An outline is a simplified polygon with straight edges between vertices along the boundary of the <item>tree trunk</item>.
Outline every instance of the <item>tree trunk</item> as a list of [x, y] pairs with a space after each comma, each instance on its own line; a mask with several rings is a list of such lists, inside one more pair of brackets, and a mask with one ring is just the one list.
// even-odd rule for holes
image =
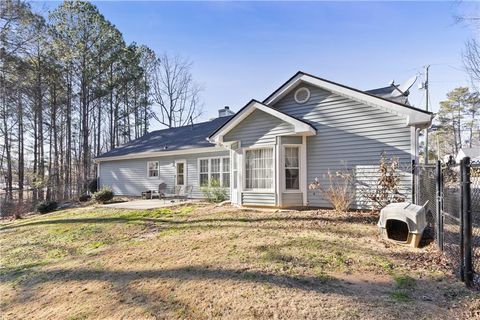
[[23, 105], [22, 96], [23, 95], [19, 94], [18, 103], [18, 187], [19, 191], [18, 196], [19, 198], [19, 202], [23, 202], [24, 190], [24, 135], [23, 130], [24, 132], [23, 115]]

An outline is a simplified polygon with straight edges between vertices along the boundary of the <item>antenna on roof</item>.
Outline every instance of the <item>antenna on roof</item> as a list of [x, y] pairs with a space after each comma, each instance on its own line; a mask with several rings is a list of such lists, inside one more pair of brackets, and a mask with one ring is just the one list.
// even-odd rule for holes
[[404, 95], [404, 96], [408, 96], [409, 92], [409, 89], [413, 86], [417, 79], [417, 75], [413, 76], [399, 86], [395, 85], [394, 84], [395, 90], [391, 93], [392, 97], [398, 97]]
[[194, 127], [194, 125], [192, 116], [190, 116], [190, 119], [191, 129], [195, 128]]

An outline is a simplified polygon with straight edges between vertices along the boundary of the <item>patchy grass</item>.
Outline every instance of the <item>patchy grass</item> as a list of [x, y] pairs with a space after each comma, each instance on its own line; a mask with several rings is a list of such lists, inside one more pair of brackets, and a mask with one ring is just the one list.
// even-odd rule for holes
[[[0, 224], [0, 316], [6, 319], [36, 318], [89, 319], [103, 315], [110, 318], [154, 319], [158, 318], [197, 319], [224, 318], [228, 319], [275, 318], [369, 319], [422, 318], [429, 314], [434, 319], [465, 318], [474, 317], [480, 309], [477, 296], [468, 291], [439, 264], [423, 262], [427, 256], [441, 259], [432, 247], [413, 249], [378, 240], [375, 223], [376, 215], [368, 213], [339, 214], [333, 211], [290, 211], [246, 210], [208, 205], [194, 205], [143, 211], [91, 208], [70, 209], [28, 219]], [[408, 303], [408, 307], [399, 307], [399, 303]]]
[[396, 286], [400, 289], [414, 289], [414, 288], [416, 284], [416, 280], [413, 278], [409, 276], [405, 276], [401, 275], [403, 276], [395, 276], [394, 279]]

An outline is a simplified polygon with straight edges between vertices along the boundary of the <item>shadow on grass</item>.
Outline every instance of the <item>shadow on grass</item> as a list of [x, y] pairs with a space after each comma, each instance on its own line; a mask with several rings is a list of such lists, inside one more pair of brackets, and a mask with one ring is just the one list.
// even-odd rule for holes
[[[212, 285], [229, 286], [236, 287], [236, 284], [220, 284], [215, 281], [232, 281], [240, 283], [260, 284], [318, 294], [333, 294], [353, 298], [359, 303], [367, 305], [382, 301], [387, 303], [383, 305], [377, 305], [383, 309], [381, 314], [390, 318], [395, 318], [399, 312], [398, 308], [392, 308], [388, 301], [395, 289], [393, 282], [378, 281], [371, 279], [366, 283], [340, 279], [327, 276], [314, 277], [310, 276], [298, 276], [286, 275], [240, 269], [211, 268], [207, 266], [187, 266], [178, 268], [146, 270], [113, 270], [109, 271], [94, 269], [56, 269], [36, 272], [34, 276], [28, 280], [19, 283], [20, 290], [12, 303], [19, 304], [24, 304], [36, 298], [36, 287], [50, 282], [59, 285], [68, 285], [70, 281], [79, 282], [98, 281], [110, 283], [113, 289], [122, 297], [127, 298], [119, 300], [119, 304], [129, 304], [140, 305], [148, 311], [154, 314], [165, 311], [165, 304], [188, 315], [191, 311], [188, 305], [181, 302], [173, 295], [166, 296], [161, 292], [139, 292], [135, 286], [139, 281], [174, 280], [183, 282], [211, 280]], [[422, 292], [433, 285], [428, 279], [417, 280], [416, 289], [411, 291], [412, 297], [420, 293], [416, 290], [423, 286]], [[415, 306], [415, 313], [424, 311], [421, 303]], [[440, 308], [444, 307], [443, 303], [428, 302]], [[362, 310], [367, 315], [371, 310], [367, 309]], [[414, 301], [409, 299], [408, 304]], [[168, 291], [168, 285], [164, 288]]]
[[[44, 271], [37, 270], [33, 277], [21, 283], [22, 288], [29, 291], [34, 286], [52, 282], [87, 281], [105, 281], [120, 284], [126, 284], [134, 281], [152, 279], [172, 279], [185, 281], [202, 280], [225, 280], [269, 284], [281, 287], [293, 288], [306, 291], [325, 292], [335, 291], [341, 289], [340, 282], [334, 278], [324, 276], [316, 277], [312, 277], [281, 275], [257, 271], [249, 271], [238, 269], [228, 269], [210, 268], [207, 266], [188, 266], [178, 268], [155, 270], [108, 271], [96, 269], [56, 269]], [[8, 281], [8, 275], [4, 275], [0, 280], [0, 282], [4, 282]]]
[[53, 219], [30, 222], [0, 227], [0, 231], [4, 230], [15, 229], [32, 226], [41, 225], [69, 224], [80, 223], [122, 223], [136, 221], [146, 221], [177, 225], [188, 224], [213, 223], [231, 222], [250, 223], [277, 222], [313, 222], [322, 221], [327, 222], [350, 223], [373, 224], [377, 221], [378, 217], [372, 215], [364, 216], [350, 216], [330, 217], [308, 216], [272, 217], [250, 218], [219, 218], [197, 219], [187, 219], [183, 220], [165, 219], [149, 217], [123, 217], [87, 218]]

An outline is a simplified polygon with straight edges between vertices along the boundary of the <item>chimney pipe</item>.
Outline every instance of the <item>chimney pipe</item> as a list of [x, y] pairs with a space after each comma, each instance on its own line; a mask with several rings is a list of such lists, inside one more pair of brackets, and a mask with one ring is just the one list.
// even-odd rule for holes
[[224, 106], [224, 108], [218, 110], [218, 115], [219, 119], [221, 117], [229, 116], [235, 114], [234, 112], [230, 110], [229, 106]]

